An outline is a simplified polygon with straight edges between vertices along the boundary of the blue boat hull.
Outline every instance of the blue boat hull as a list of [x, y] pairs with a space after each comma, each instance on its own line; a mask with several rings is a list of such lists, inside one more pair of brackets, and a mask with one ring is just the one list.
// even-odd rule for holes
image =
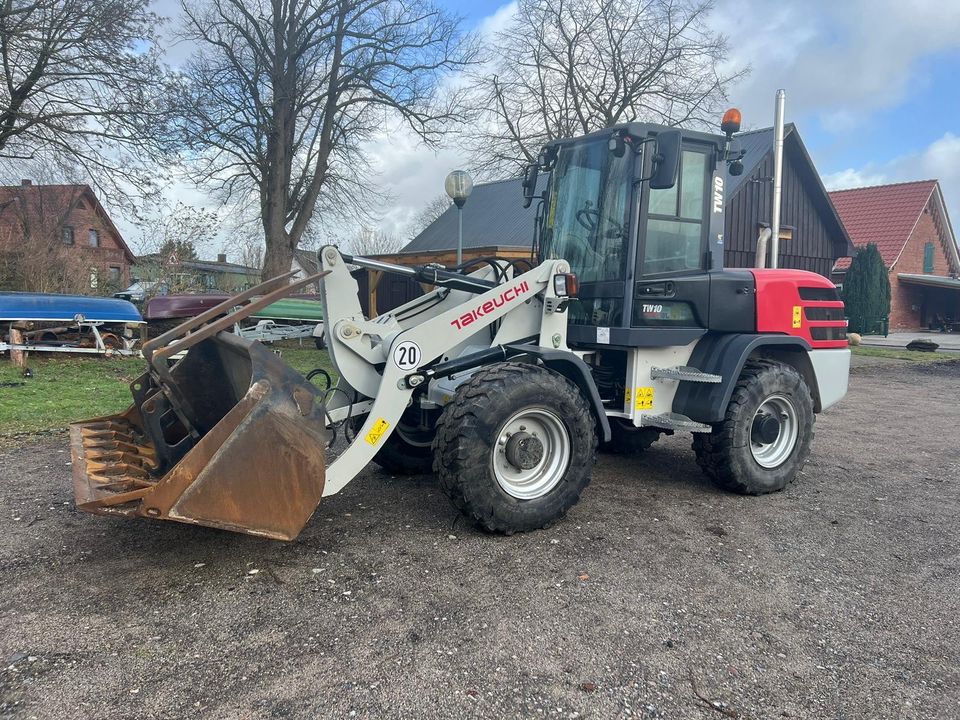
[[21, 321], [41, 321], [74, 322], [79, 314], [87, 322], [120, 323], [144, 323], [140, 313], [132, 303], [121, 299], [67, 295], [11, 292], [2, 292], [0, 296], [0, 322]]

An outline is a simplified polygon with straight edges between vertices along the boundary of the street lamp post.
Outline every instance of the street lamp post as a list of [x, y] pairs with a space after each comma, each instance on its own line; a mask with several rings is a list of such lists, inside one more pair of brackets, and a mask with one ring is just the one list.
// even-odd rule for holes
[[447, 194], [453, 201], [456, 205], [458, 210], [458, 230], [457, 263], [458, 266], [462, 264], [462, 211], [467, 199], [472, 192], [473, 184], [471, 177], [466, 171], [460, 170], [454, 170], [446, 177], [445, 184], [445, 189]]

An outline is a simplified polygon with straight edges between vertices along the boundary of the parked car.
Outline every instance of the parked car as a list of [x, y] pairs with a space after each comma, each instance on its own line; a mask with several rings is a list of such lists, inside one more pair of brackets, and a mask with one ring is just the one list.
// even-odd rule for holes
[[122, 299], [138, 303], [143, 303], [147, 296], [166, 295], [169, 290], [165, 282], [159, 281], [142, 281], [135, 278], [133, 282], [129, 287], [122, 291], [113, 294], [114, 298]]

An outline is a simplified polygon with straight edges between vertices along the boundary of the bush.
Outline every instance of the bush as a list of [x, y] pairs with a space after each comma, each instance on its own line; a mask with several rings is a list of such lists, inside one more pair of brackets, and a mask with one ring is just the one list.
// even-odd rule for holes
[[849, 331], [857, 333], [871, 333], [890, 312], [891, 294], [887, 268], [884, 264], [876, 245], [871, 243], [857, 252], [844, 279], [842, 295], [849, 321]]

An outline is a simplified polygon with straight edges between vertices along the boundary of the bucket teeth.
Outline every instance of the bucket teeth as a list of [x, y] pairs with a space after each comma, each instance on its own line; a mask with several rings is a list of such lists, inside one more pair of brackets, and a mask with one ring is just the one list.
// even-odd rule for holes
[[81, 426], [81, 435], [85, 457], [91, 473], [114, 475], [126, 472], [139, 478], [148, 479], [150, 473], [156, 471], [158, 467], [155, 449], [142, 443], [142, 435], [129, 423], [123, 420], [110, 420]]
[[143, 443], [143, 436], [126, 419], [112, 419], [106, 421], [94, 422], [80, 427], [80, 434], [87, 477], [92, 485], [102, 492], [111, 493], [121, 493], [152, 486], [157, 482], [151, 475], [159, 469], [155, 449]]

